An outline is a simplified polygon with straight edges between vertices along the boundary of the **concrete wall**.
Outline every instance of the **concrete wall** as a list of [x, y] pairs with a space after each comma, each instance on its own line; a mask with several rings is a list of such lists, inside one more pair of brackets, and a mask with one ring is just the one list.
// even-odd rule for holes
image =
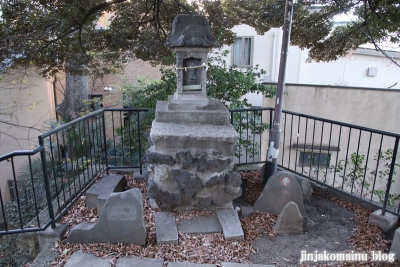
[[[389, 90], [362, 88], [287, 84], [286, 89], [287, 94], [284, 98], [283, 109], [322, 118], [356, 125], [393, 133], [400, 133], [400, 126], [397, 122], [397, 118], [400, 111], [400, 90]], [[376, 156], [379, 149], [385, 151], [394, 147], [395, 137], [385, 137], [381, 139], [382, 134], [371, 134], [367, 131], [362, 131], [336, 125], [328, 123], [315, 122], [310, 118], [307, 122], [304, 118], [299, 121], [298, 116], [282, 116], [281, 127], [282, 133], [279, 163], [304, 174], [316, 178], [317, 174], [312, 172], [316, 166], [302, 166], [299, 161], [300, 152], [308, 152], [313, 147], [314, 152], [331, 153], [331, 164], [349, 159], [351, 154], [356, 153], [360, 155], [365, 155], [365, 162], [368, 162], [369, 168], [366, 172], [367, 181], [372, 176], [371, 172], [376, 170], [377, 162]], [[396, 182], [392, 185], [391, 194], [400, 194], [400, 177], [399, 172], [395, 177]], [[268, 131], [263, 136], [262, 156], [264, 160], [267, 149]], [[274, 99], [264, 99], [264, 107], [274, 107]], [[385, 188], [384, 178], [376, 184], [375, 190]], [[305, 144], [309, 146], [306, 150], [293, 147], [298, 144]], [[331, 174], [326, 177], [328, 182], [333, 183], [334, 176]], [[335, 176], [336, 184], [342, 182], [339, 176]], [[397, 156], [397, 163], [400, 164], [400, 152]], [[385, 167], [381, 166], [378, 171], [386, 171]], [[318, 178], [324, 178], [324, 174], [320, 172]], [[320, 145], [326, 148], [319, 151]], [[336, 147], [340, 151], [333, 151]], [[270, 119], [266, 113], [265, 118]]]
[[[5, 123], [0, 123], [0, 156], [16, 150], [29, 150], [34, 148], [38, 143], [38, 137], [42, 132], [46, 131], [45, 121], [51, 119], [55, 119], [54, 100], [53, 94], [52, 81], [44, 79], [38, 74], [38, 70], [34, 68], [28, 69], [13, 69], [8, 72], [3, 74], [0, 82], [1, 106], [16, 106], [15, 112], [11, 117], [3, 114], [0, 115], [0, 119], [9, 123], [27, 126], [22, 128], [13, 126]], [[4, 201], [9, 200], [9, 189], [7, 184], [7, 180], [13, 180], [12, 162], [4, 161], [0, 163], [1, 176], [0, 174], [0, 183], [1, 193]], [[17, 173], [21, 163], [29, 159], [26, 157], [17, 157], [13, 159]]]

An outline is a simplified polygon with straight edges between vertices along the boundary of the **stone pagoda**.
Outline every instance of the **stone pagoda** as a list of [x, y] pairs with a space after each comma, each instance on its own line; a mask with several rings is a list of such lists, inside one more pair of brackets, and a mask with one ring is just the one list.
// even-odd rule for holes
[[202, 209], [225, 208], [231, 206], [232, 200], [241, 196], [241, 175], [236, 171], [232, 162], [233, 148], [239, 137], [229, 120], [229, 113], [227, 109], [222, 103], [207, 96], [206, 85], [207, 56], [211, 47], [218, 45], [216, 38], [211, 35], [208, 22], [203, 15], [177, 15], [173, 22], [172, 35], [165, 44], [175, 49], [176, 55], [177, 88], [175, 94], [169, 97], [167, 101], [157, 101], [155, 118], [153, 122], [150, 137], [153, 144], [146, 153], [146, 161], [148, 165], [148, 195], [153, 198], [162, 210], [180, 209]]

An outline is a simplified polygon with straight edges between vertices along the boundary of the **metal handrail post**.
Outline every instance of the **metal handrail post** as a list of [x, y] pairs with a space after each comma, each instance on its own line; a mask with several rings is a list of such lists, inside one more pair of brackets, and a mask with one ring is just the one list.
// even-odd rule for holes
[[138, 138], [139, 152], [138, 150], [139, 158], [139, 164], [140, 169], [139, 171], [141, 175], [142, 173], [142, 160], [141, 156], [142, 158], [141, 151], [142, 147], [141, 140], [140, 121], [140, 111], [137, 111], [137, 120]]
[[390, 169], [389, 176], [387, 184], [386, 192], [385, 193], [385, 197], [382, 209], [382, 216], [385, 215], [386, 209], [390, 191], [391, 186], [394, 172], [396, 161], [398, 149], [399, 141], [399, 137], [397, 137], [395, 142], [392, 159]]
[[50, 184], [49, 177], [47, 169], [46, 153], [44, 144], [44, 140], [42, 136], [38, 136], [39, 142], [39, 144], [41, 148], [40, 153], [41, 160], [42, 162], [43, 176], [45, 189], [47, 201], [48, 203], [48, 208], [49, 216], [51, 224], [51, 228], [56, 228], [56, 225], [54, 213], [52, 202], [52, 197], [50, 189]]
[[[102, 116], [103, 132], [103, 140], [104, 144], [105, 160], [106, 170], [106, 174], [109, 175], [108, 164], [107, 146], [106, 130], [105, 127], [106, 127], [105, 120], [105, 110], [102, 111]], [[113, 112], [112, 110], [111, 112]]]

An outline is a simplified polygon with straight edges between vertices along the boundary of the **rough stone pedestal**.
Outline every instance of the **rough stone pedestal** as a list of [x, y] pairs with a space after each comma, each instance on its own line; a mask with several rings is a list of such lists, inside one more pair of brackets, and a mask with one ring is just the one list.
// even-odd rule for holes
[[209, 105], [201, 106], [178, 104], [173, 101], [158, 101], [156, 109], [156, 118], [153, 122], [150, 137], [154, 145], [147, 150], [146, 160], [149, 165], [148, 188], [148, 193], [156, 202], [159, 207], [164, 210], [175, 209], [206, 209], [220, 207], [229, 207], [233, 199], [241, 196], [241, 178], [239, 173], [234, 170], [234, 166], [232, 162], [233, 147], [239, 136], [229, 121], [229, 113], [225, 106], [218, 101], [209, 98]]
[[376, 211], [370, 214], [369, 221], [370, 224], [376, 223], [381, 230], [385, 232], [387, 232], [392, 229], [396, 226], [398, 221], [398, 217], [395, 215], [386, 212], [385, 215], [382, 215], [382, 210], [376, 210]]

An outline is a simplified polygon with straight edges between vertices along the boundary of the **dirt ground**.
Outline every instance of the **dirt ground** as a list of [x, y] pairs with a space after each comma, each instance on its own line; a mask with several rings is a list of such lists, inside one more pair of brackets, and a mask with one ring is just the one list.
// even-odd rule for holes
[[[316, 266], [312, 262], [301, 265], [299, 261], [302, 251], [309, 253], [321, 252], [325, 251], [329, 253], [338, 252], [383, 250], [387, 249], [387, 242], [378, 228], [368, 224], [369, 211], [344, 201], [336, 200], [314, 193], [311, 197], [309, 202], [305, 201], [305, 214], [316, 224], [306, 233], [295, 235], [276, 235], [272, 233], [272, 225], [276, 222], [269, 217], [269, 225], [263, 230], [262, 222], [253, 215], [250, 219], [253, 232], [247, 232], [246, 240], [241, 242], [231, 242], [223, 241], [216, 235], [204, 235], [189, 237], [180, 236], [180, 240], [184, 238], [186, 245], [181, 244], [176, 246], [170, 245], [157, 246], [152, 211], [149, 206], [145, 209], [149, 214], [145, 216], [149, 228], [148, 247], [133, 250], [131, 246], [125, 246], [105, 244], [98, 244], [85, 246], [80, 244], [70, 244], [58, 243], [58, 250], [63, 251], [69, 250], [68, 256], [61, 253], [54, 266], [64, 266], [65, 262], [73, 251], [80, 249], [98, 256], [107, 255], [113, 255], [117, 257], [124, 255], [147, 257], [160, 257], [170, 261], [185, 261], [203, 263], [212, 263], [206, 261], [202, 255], [209, 255], [213, 254], [218, 262], [224, 261], [235, 262], [251, 262], [257, 264], [268, 264], [278, 266]], [[254, 203], [262, 189], [262, 179], [258, 172], [241, 173], [245, 177], [244, 182], [244, 196], [233, 203], [240, 206]], [[85, 207], [85, 202], [82, 198], [70, 210], [70, 215], [65, 215], [63, 219], [67, 221], [93, 221], [93, 214]], [[389, 266], [389, 264], [362, 264], [346, 265], [337, 262], [319, 266]], [[145, 183], [140, 183], [136, 186], [142, 189], [145, 196]], [[188, 249], [193, 250], [193, 256], [186, 253]], [[136, 183], [132, 177], [129, 181]], [[390, 266], [399, 266], [398, 264], [391, 264]], [[148, 206], [148, 199], [144, 202]], [[264, 234], [259, 238], [260, 232]], [[201, 245], [205, 243], [209, 246]]]
[[355, 226], [355, 222], [350, 219], [354, 213], [336, 204], [330, 200], [320, 195], [313, 194], [309, 203], [305, 202], [305, 211], [307, 216], [316, 224], [306, 233], [294, 235], [278, 235], [272, 238], [264, 236], [260, 239], [253, 242], [253, 250], [256, 252], [250, 255], [250, 259], [253, 263], [264, 264], [274, 264], [278, 266], [299, 266], [301, 251], [306, 251], [310, 253], [326, 251], [329, 252], [342, 252], [348, 250], [353, 250], [348, 241]]

